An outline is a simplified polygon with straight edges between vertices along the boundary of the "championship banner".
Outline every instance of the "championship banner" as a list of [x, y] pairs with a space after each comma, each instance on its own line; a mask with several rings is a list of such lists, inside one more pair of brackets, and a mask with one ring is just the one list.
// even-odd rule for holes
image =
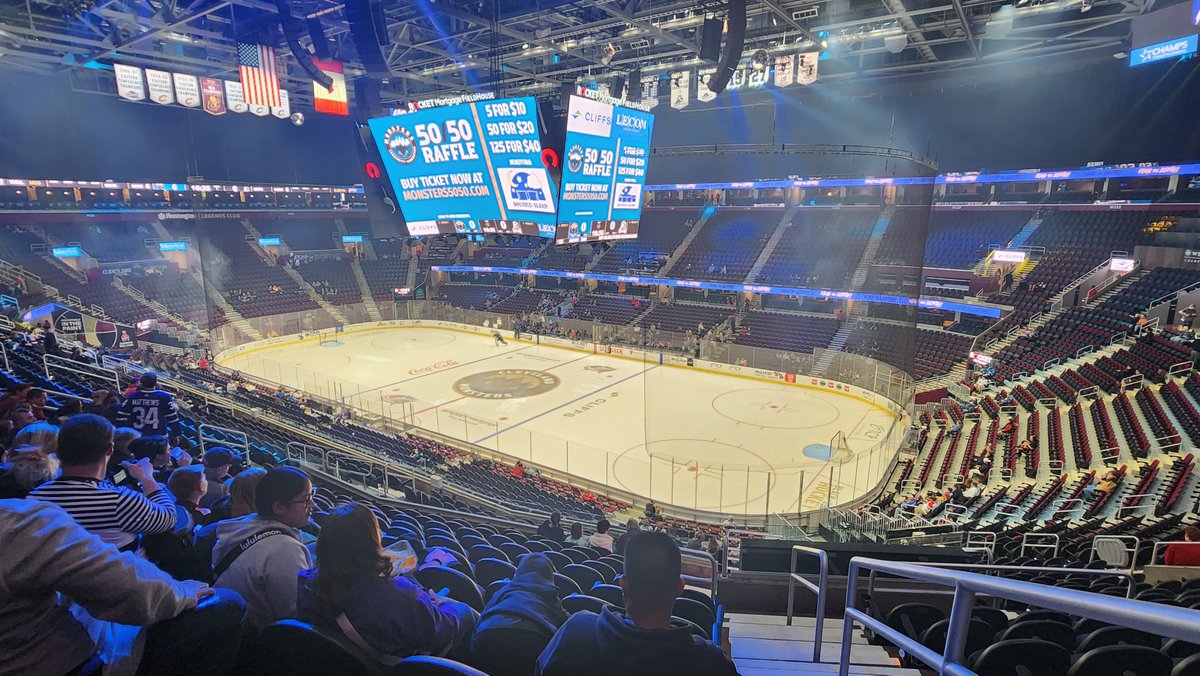
[[676, 71], [671, 74], [671, 95], [670, 104], [673, 109], [681, 109], [685, 108], [689, 105], [690, 95], [690, 85], [691, 71]]
[[199, 81], [195, 76], [177, 73], [174, 73], [173, 76], [176, 98], [179, 104], [188, 108], [195, 108], [200, 106], [201, 100]]
[[233, 81], [224, 81], [224, 87], [229, 110], [235, 113], [244, 113], [248, 111], [248, 106], [244, 100], [242, 83]]
[[118, 93], [121, 98], [131, 101], [142, 101], [146, 99], [146, 93], [143, 78], [142, 69], [137, 67], [119, 64], [114, 64], [114, 71]]
[[164, 105], [170, 105], [175, 103], [175, 98], [171, 74], [167, 72], [156, 70], [146, 69], [145, 74], [149, 92], [150, 99], [156, 103]]
[[795, 55], [778, 56], [775, 61], [775, 87], [785, 87], [795, 83]]
[[313, 64], [332, 79], [333, 83], [332, 88], [327, 89], [314, 82], [314, 109], [318, 112], [337, 115], [348, 116], [349, 112], [347, 91], [345, 81], [343, 63], [336, 61], [320, 61], [314, 58]]
[[641, 101], [648, 104], [652, 108], [659, 104], [658, 92], [659, 86], [659, 77], [652, 77], [645, 80], [641, 83]]
[[281, 89], [279, 94], [280, 106], [270, 108], [270, 114], [279, 119], [287, 119], [291, 116], [289, 94], [286, 90]]
[[270, 106], [253, 104], [247, 103], [248, 110], [253, 115], [261, 117], [264, 117], [268, 115], [270, 111]]
[[798, 54], [797, 77], [798, 84], [807, 85], [816, 82], [818, 78], [818, 64], [820, 53], [816, 51]]
[[200, 83], [203, 103], [203, 107], [206, 112], [213, 115], [222, 115], [227, 112], [223, 86], [220, 80], [205, 78], [201, 78]]
[[705, 102], [713, 101], [716, 97], [716, 93], [710, 90], [707, 86], [710, 80], [715, 74], [716, 68], [711, 67], [697, 70], [697, 92], [696, 97], [698, 101]]

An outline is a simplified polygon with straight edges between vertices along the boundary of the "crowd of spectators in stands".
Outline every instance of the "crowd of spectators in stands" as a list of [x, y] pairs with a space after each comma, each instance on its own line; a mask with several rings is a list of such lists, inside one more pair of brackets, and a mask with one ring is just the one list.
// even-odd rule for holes
[[[539, 552], [525, 556], [504, 591], [493, 595], [482, 613], [420, 585], [383, 546], [377, 514], [360, 503], [341, 504], [313, 523], [315, 488], [306, 473], [293, 467], [254, 467], [228, 448], [210, 447], [201, 453], [179, 448], [179, 407], [150, 372], [122, 395], [98, 390], [90, 402], [53, 407], [40, 390], [17, 383], [0, 400], [5, 425], [3, 462], [0, 466], [0, 538], [6, 550], [0, 566], [0, 674], [233, 673], [244, 664], [261, 628], [294, 617], [354, 644], [365, 656], [387, 667], [413, 654], [437, 654], [484, 666], [494, 673], [543, 673], [610, 673], [662, 654], [679, 658], [692, 674], [735, 674], [732, 663], [716, 646], [671, 623], [671, 606], [682, 587], [679, 546], [661, 527], [662, 515], [648, 504], [644, 532], [637, 523], [614, 541], [607, 520], [599, 519], [590, 538], [574, 523], [571, 539], [625, 554], [627, 563], [621, 580], [627, 611], [566, 614], [559, 600], [549, 560]], [[511, 651], [513, 630], [534, 632], [536, 651]], [[568, 539], [556, 514], [538, 529], [559, 543]]]

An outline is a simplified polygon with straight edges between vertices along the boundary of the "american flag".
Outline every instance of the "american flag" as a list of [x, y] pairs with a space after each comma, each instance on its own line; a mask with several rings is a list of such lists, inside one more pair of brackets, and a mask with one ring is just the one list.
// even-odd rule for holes
[[245, 103], [252, 105], [280, 107], [280, 87], [277, 74], [275, 57], [273, 49], [267, 45], [237, 43], [239, 70], [244, 92]]

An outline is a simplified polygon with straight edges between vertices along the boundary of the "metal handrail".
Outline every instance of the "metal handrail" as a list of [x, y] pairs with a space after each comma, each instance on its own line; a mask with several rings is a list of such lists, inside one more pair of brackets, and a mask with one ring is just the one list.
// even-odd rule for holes
[[[745, 529], [725, 529], [722, 539], [722, 560], [723, 564], [722, 577], [728, 577], [730, 568], [729, 545], [731, 535], [753, 535], [760, 539], [777, 540], [781, 538], [764, 532]], [[739, 565], [740, 563], [740, 544], [739, 545]], [[740, 543], [741, 538], [738, 539]]]
[[[926, 566], [956, 570], [1001, 573], [1011, 572], [1016, 573], [1034, 573], [1040, 576], [1049, 575], [1058, 575], [1069, 576], [1074, 575], [1098, 577], [1113, 576], [1123, 578], [1127, 585], [1126, 598], [1133, 598], [1136, 592], [1137, 580], [1131, 571], [1116, 569], [1099, 569], [1021, 566], [998, 564], [965, 564], [930, 562], [910, 562], [914, 565]], [[868, 577], [867, 594], [873, 597], [877, 574], [873, 571]]]
[[44, 372], [47, 378], [53, 380], [53, 376], [50, 372], [51, 367], [79, 375], [106, 380], [111, 379], [114, 384], [113, 392], [120, 393], [122, 388], [116, 371], [91, 364], [85, 364], [48, 353], [43, 355], [43, 362]]
[[[1161, 564], [1156, 563], [1159, 559], [1160, 550], [1166, 547], [1174, 545], [1200, 545], [1200, 541], [1159, 541], [1154, 543], [1150, 560], [1150, 565], [1160, 565], [1165, 566], [1165, 563]], [[1187, 566], [1171, 566], [1174, 567], [1189, 567]]]
[[699, 578], [685, 574], [681, 576], [685, 583], [692, 584], [707, 581], [710, 585], [710, 596], [716, 609], [715, 619], [711, 631], [711, 639], [715, 644], [720, 645], [720, 633], [723, 622], [723, 614], [722, 607], [718, 602], [718, 571], [719, 565], [716, 559], [706, 551], [681, 547], [680, 552], [683, 558], [696, 558], [706, 561], [710, 564], [710, 578]]
[[1020, 555], [1023, 557], [1027, 548], [1035, 550], [1052, 550], [1052, 556], [1057, 556], [1060, 544], [1060, 536], [1055, 533], [1027, 533], [1022, 536]]
[[[820, 662], [820, 658], [825, 609], [825, 592], [827, 585], [828, 563], [828, 555], [824, 550], [800, 545], [793, 545], [789, 570], [788, 597], [788, 607], [785, 621], [788, 626], [792, 625], [795, 595], [795, 586], [797, 581], [816, 595], [814, 642], [812, 662]], [[819, 569], [819, 583], [815, 584], [796, 572], [796, 564], [799, 553], [817, 557]]]
[[[1102, 595], [1093, 593], [934, 567], [858, 557], [851, 560], [848, 573], [847, 598], [838, 675], [848, 676], [853, 633], [856, 622], [891, 641], [897, 646], [942, 674], [949, 676], [967, 676], [974, 673], [963, 666], [967, 632], [976, 597], [980, 593], [1042, 608], [1084, 616], [1108, 623], [1194, 643], [1200, 642], [1200, 611]], [[955, 588], [945, 646], [941, 653], [923, 646], [919, 641], [889, 627], [882, 621], [856, 609], [858, 580], [862, 569], [894, 575], [913, 580]]]
[[[243, 431], [206, 424], [201, 424], [197, 429], [198, 442], [202, 453], [206, 451], [208, 443], [229, 448], [241, 449], [248, 456], [250, 449], [249, 436]], [[208, 436], [206, 432], [217, 431], [234, 436], [234, 440], [220, 440], [214, 436]], [[240, 441], [235, 440], [240, 437]]]

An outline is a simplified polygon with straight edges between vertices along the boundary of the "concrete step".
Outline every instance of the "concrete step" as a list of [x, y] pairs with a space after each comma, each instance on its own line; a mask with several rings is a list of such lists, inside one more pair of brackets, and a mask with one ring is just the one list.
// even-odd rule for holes
[[[791, 625], [739, 623], [728, 626], [730, 641], [743, 638], [756, 639], [805, 641], [812, 642], [816, 624], [800, 625]], [[840, 643], [842, 634], [842, 625], [840, 620], [824, 622], [825, 626], [822, 637], [822, 643]], [[867, 638], [861, 634], [861, 630], [855, 630], [852, 634], [852, 643], [859, 645], [867, 645]]]
[[[742, 658], [734, 660], [740, 676], [778, 676], [783, 673], [808, 674], [838, 674], [839, 665], [828, 663], [801, 663], [789, 661], [779, 661]], [[921, 672], [915, 669], [874, 665], [850, 665], [848, 673], [852, 676], [920, 676]]]
[[[813, 646], [811, 642], [764, 639], [741, 638], [731, 641], [731, 656], [736, 660], [744, 658], [775, 661], [812, 662]], [[850, 664], [882, 666], [899, 666], [899, 661], [890, 655], [883, 647], [864, 645], [852, 645], [850, 651]], [[822, 643], [821, 662], [836, 663], [840, 657], [840, 643]], [[836, 641], [840, 641], [840, 637], [831, 637]]]

